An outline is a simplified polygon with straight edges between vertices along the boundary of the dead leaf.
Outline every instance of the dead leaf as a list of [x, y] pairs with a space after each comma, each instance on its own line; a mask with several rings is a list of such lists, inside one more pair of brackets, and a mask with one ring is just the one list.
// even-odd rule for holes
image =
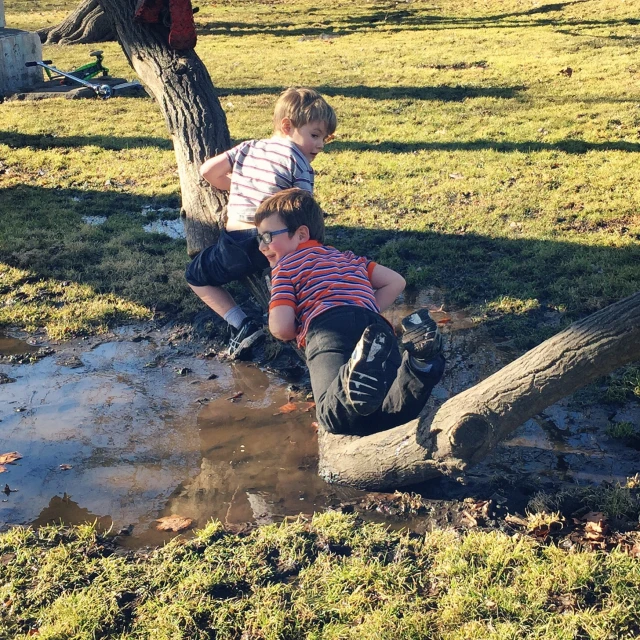
[[449, 178], [454, 179], [464, 179], [464, 175], [460, 173], [451, 173], [453, 174], [449, 174]]
[[242, 391], [238, 391], [233, 395], [227, 398], [226, 399], [230, 401], [234, 401], [241, 398], [243, 396], [244, 392]]
[[505, 521], [510, 524], [515, 524], [519, 526], [528, 527], [528, 522], [526, 519], [516, 515], [508, 514], [505, 517]]
[[16, 451], [10, 452], [4, 454], [0, 454], [0, 465], [11, 464], [18, 460], [23, 456]]
[[177, 532], [185, 530], [191, 527], [193, 523], [192, 519], [179, 516], [180, 515], [170, 515], [157, 519], [158, 524], [156, 528], [161, 531], [168, 531]]
[[73, 466], [69, 464], [61, 464], [60, 466], [59, 464], [59, 469], [63, 471], [69, 470], [73, 468]]
[[469, 522], [471, 527], [474, 527], [478, 525], [478, 522], [468, 511], [464, 510], [466, 511], [462, 511], [461, 515]]
[[273, 415], [279, 415], [291, 413], [297, 409], [296, 403], [290, 402], [289, 402], [284, 405], [280, 407], [279, 406], [278, 412]]
[[309, 412], [315, 408], [316, 406], [315, 402], [303, 402], [305, 403], [300, 403], [300, 410], [304, 412]]
[[1, 465], [0, 466], [0, 473], [6, 472], [7, 470], [5, 466]]

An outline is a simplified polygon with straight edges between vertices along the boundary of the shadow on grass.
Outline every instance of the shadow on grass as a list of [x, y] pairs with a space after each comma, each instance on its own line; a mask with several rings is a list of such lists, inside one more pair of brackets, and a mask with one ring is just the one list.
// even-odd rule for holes
[[[19, 185], [0, 190], [0, 262], [31, 272], [35, 276], [28, 280], [50, 279], [88, 284], [98, 293], [113, 293], [151, 308], [169, 313], [181, 313], [192, 297], [184, 281], [184, 270], [188, 261], [185, 241], [172, 239], [164, 234], [145, 232], [142, 226], [166, 214], [153, 212], [162, 208], [177, 209], [181, 204], [178, 196], [150, 198], [120, 192], [62, 188], [57, 189]], [[81, 216], [105, 217], [106, 221], [100, 225], [88, 225]], [[144, 213], [143, 206], [152, 208]]]
[[[480, 98], [484, 97], [506, 99], [516, 98], [520, 92], [528, 90], [526, 86], [520, 85], [508, 87], [486, 87], [465, 85], [451, 86], [444, 85], [440, 86], [414, 87], [409, 86], [383, 87], [373, 87], [362, 85], [345, 87], [322, 85], [314, 88], [324, 96], [384, 100], [396, 100], [400, 99], [451, 102], [459, 102], [469, 98]], [[219, 96], [235, 95], [242, 96], [261, 95], [266, 94], [279, 95], [287, 86], [280, 87], [222, 88], [215, 88]]]
[[535, 18], [540, 15], [562, 12], [566, 7], [586, 2], [589, 0], [574, 0], [566, 2], [545, 4], [525, 11], [482, 16], [446, 16], [429, 13], [421, 9], [397, 9], [397, 4], [389, 5], [389, 9], [376, 10], [364, 15], [348, 17], [337, 21], [331, 20], [332, 24], [319, 24], [324, 15], [314, 16], [308, 21], [314, 25], [305, 26], [293, 21], [281, 21], [276, 29], [266, 23], [252, 22], [209, 21], [198, 22], [198, 32], [203, 35], [226, 36], [269, 35], [279, 37], [298, 37], [308, 39], [328, 35], [343, 35], [385, 27], [390, 30], [444, 29], [511, 28], [550, 26], [591, 27], [616, 27], [640, 24], [640, 19], [628, 18], [596, 20], [582, 19], [564, 19], [557, 17]]
[[592, 151], [620, 151], [634, 153], [640, 151], [640, 143], [634, 143], [625, 141], [596, 143], [575, 139], [566, 139], [551, 143], [533, 141], [515, 142], [480, 139], [460, 142], [439, 142], [407, 143], [388, 141], [377, 143], [355, 142], [339, 140], [330, 143], [329, 149], [339, 151], [372, 151], [386, 153], [409, 153], [419, 151], [459, 151], [490, 150], [506, 153], [520, 152], [525, 153], [544, 151], [559, 151], [570, 154], [582, 154]]
[[90, 135], [86, 136], [61, 136], [49, 134], [29, 134], [6, 131], [0, 131], [0, 143], [15, 149], [29, 147], [36, 149], [67, 148], [72, 147], [96, 146], [108, 150], [120, 150], [132, 148], [139, 148], [156, 147], [160, 149], [173, 150], [172, 140], [156, 137], [139, 137]]
[[[455, 235], [432, 232], [409, 232], [333, 226], [328, 218], [328, 242], [343, 250], [350, 249], [401, 272], [414, 287], [436, 286], [446, 290], [448, 304], [463, 306], [497, 303], [495, 330], [504, 336], [518, 333], [525, 338], [523, 346], [532, 346], [557, 331], [557, 325], [548, 335], [537, 330], [541, 314], [549, 309], [564, 308], [567, 323], [640, 289], [640, 245], [616, 248], [560, 241], [495, 238], [472, 234]], [[149, 307], [184, 316], [199, 308], [184, 280], [183, 273], [188, 260], [185, 244], [162, 235], [145, 233], [141, 227], [150, 219], [141, 213], [142, 206], [177, 206], [177, 198], [152, 201], [130, 194], [74, 189], [48, 189], [21, 185], [0, 191], [0, 261], [33, 272], [37, 278], [49, 278], [85, 283], [100, 292], [111, 292]], [[82, 222], [82, 215], [102, 215], [108, 219], [102, 226], [89, 226]], [[537, 304], [527, 306], [526, 301], [538, 300]]]

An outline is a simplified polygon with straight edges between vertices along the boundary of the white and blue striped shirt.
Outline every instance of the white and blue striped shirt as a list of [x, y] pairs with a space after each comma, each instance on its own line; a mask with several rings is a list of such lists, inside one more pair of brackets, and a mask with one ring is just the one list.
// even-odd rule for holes
[[313, 193], [314, 181], [314, 172], [310, 164], [298, 147], [288, 139], [278, 136], [267, 139], [245, 141], [225, 152], [232, 167], [231, 186], [227, 210], [228, 218], [253, 223], [257, 207], [268, 197], [282, 190], [295, 187]]

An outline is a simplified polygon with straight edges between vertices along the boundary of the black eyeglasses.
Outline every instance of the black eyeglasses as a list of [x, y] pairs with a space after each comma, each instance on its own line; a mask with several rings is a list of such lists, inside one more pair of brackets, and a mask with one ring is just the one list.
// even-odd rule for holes
[[288, 227], [280, 230], [274, 231], [268, 231], [262, 234], [258, 233], [257, 236], [259, 243], [264, 243], [262, 244], [269, 245], [272, 241], [274, 236], [276, 236], [286, 232], [288, 232]]

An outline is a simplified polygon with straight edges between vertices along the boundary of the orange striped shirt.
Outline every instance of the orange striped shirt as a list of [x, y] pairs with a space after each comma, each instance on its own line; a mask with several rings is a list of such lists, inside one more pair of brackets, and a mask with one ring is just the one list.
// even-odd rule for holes
[[273, 269], [270, 309], [283, 305], [292, 307], [295, 312], [297, 327], [296, 341], [300, 347], [304, 347], [305, 339], [310, 323], [313, 319], [331, 308], [344, 305], [357, 305], [378, 313], [380, 312], [371, 283], [371, 275], [377, 263], [349, 252], [342, 252], [332, 247], [323, 245], [314, 240], [299, 244], [298, 250], [283, 257]]

